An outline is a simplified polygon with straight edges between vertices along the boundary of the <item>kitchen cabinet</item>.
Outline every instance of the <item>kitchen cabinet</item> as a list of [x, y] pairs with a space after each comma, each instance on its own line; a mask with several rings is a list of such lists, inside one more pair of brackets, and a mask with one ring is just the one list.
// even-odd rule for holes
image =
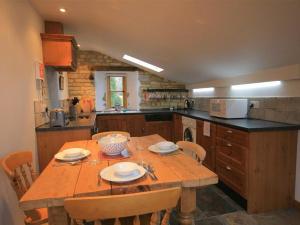
[[145, 121], [145, 115], [141, 114], [142, 115], [98, 115], [96, 121], [96, 125], [99, 132], [112, 131], [125, 131], [129, 132], [131, 136], [142, 136], [154, 134], [158, 134], [163, 137], [167, 140], [172, 141], [173, 139], [173, 135], [172, 131], [173, 125], [172, 121]]
[[175, 113], [173, 116], [173, 121], [174, 127], [173, 125], [174, 130], [173, 133], [173, 137], [175, 144], [178, 140], [179, 141], [183, 140], [183, 133], [182, 116], [180, 115]]
[[143, 136], [145, 132], [145, 120], [143, 115], [100, 115], [102, 116], [97, 116], [96, 122], [96, 126], [97, 126], [99, 132], [112, 131], [125, 131], [129, 132], [132, 136]]
[[126, 123], [127, 131], [132, 135], [130, 136], [137, 137], [144, 136], [145, 132], [145, 122], [144, 115], [126, 115]]
[[158, 134], [164, 138], [169, 141], [172, 141], [173, 138], [172, 133], [173, 124], [172, 121], [153, 121], [149, 122], [146, 122], [145, 129], [145, 135]]
[[204, 121], [202, 120], [197, 120], [196, 135], [196, 143], [203, 147], [204, 148], [206, 152], [206, 156], [204, 161], [203, 162], [204, 165], [208, 168], [213, 171], [215, 171], [215, 159], [216, 159], [215, 155], [215, 151], [216, 143], [215, 145], [216, 139], [215, 140], [216, 132], [216, 124], [212, 123], [210, 123], [210, 136], [208, 136], [204, 135], [203, 131]]
[[37, 147], [39, 163], [39, 169], [41, 173], [43, 170], [48, 164], [61, 147], [66, 143], [64, 142], [83, 140], [87, 140], [91, 139], [91, 134], [92, 136], [91, 129], [89, 128], [85, 128], [81, 129], [72, 129], [64, 130], [44, 131], [40, 131], [36, 132], [37, 142]]
[[121, 115], [100, 115], [102, 116], [97, 116], [96, 121], [96, 127], [98, 128], [98, 132], [113, 131], [127, 131], [127, 124], [126, 117]]
[[69, 35], [57, 34], [41, 34], [42, 42], [43, 56], [44, 66], [50, 66], [54, 67], [57, 71], [75, 71], [77, 67], [77, 51], [78, 47], [74, 36]]
[[293, 130], [283, 130], [258, 131], [248, 132], [221, 125], [217, 125], [216, 138], [216, 171], [220, 180], [237, 193], [247, 200], [247, 211], [250, 213], [255, 213], [268, 211], [276, 209], [291, 207], [293, 202], [295, 182], [296, 161], [297, 131]]

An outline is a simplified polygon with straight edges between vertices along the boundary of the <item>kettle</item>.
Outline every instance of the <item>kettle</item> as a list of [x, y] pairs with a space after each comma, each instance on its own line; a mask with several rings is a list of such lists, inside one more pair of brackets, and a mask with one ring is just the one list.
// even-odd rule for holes
[[184, 109], [192, 109], [194, 105], [194, 101], [193, 100], [185, 99], [184, 104]]
[[67, 124], [68, 123], [66, 113], [62, 110], [64, 109], [58, 108], [56, 108], [50, 111], [50, 127], [65, 127]]

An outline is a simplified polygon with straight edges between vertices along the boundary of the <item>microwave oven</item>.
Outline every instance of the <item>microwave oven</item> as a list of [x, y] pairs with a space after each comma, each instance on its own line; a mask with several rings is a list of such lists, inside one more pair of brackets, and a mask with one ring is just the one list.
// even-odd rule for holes
[[248, 100], [246, 99], [211, 99], [210, 102], [210, 115], [218, 117], [231, 119], [236, 118], [245, 118], [247, 117], [248, 109]]

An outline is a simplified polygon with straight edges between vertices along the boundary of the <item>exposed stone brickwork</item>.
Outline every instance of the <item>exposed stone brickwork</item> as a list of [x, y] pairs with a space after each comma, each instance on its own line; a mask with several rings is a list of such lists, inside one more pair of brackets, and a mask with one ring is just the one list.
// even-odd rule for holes
[[141, 100], [140, 107], [143, 108], [166, 108], [173, 107], [182, 108], [184, 105], [184, 99], [180, 99], [152, 100], [145, 100], [143, 96], [143, 90], [150, 89], [184, 89], [185, 85], [183, 84], [171, 81], [145, 71], [140, 71], [139, 73], [140, 89], [140, 93]]
[[91, 69], [94, 66], [129, 66], [124, 63], [105, 55], [98, 52], [92, 51], [79, 51], [78, 56], [78, 66], [77, 71], [68, 73], [69, 95], [70, 98], [77, 96], [77, 97], [88, 96], [95, 96], [95, 87], [94, 80], [90, 80], [90, 76], [92, 72]]
[[[103, 54], [98, 52], [92, 51], [79, 51], [78, 58], [78, 66], [77, 71], [68, 73], [69, 97], [72, 98], [74, 97], [91, 96], [95, 97], [95, 85], [94, 80], [89, 79], [92, 72], [91, 69], [94, 66], [116, 66], [131, 67], [132, 65], [127, 64]], [[142, 89], [153, 88], [185, 88], [185, 85], [170, 81], [161, 77], [157, 76], [145, 71], [140, 70], [139, 73], [139, 79], [141, 84], [140, 89], [140, 96], [142, 97]], [[141, 108], [164, 107], [177, 106], [179, 107], [183, 105], [183, 100], [161, 101], [144, 101], [141, 97], [142, 101], [141, 104]]]

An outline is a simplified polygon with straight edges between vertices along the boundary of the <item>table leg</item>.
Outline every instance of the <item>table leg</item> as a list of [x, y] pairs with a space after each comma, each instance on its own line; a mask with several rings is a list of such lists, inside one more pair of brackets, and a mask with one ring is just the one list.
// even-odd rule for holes
[[49, 207], [48, 210], [48, 221], [49, 225], [66, 225], [70, 224], [70, 220], [63, 206], [57, 206], [55, 207]]
[[181, 200], [179, 206], [179, 218], [178, 218], [181, 225], [193, 225], [194, 223], [194, 213], [196, 209], [196, 189], [194, 188], [183, 188], [182, 191]]

